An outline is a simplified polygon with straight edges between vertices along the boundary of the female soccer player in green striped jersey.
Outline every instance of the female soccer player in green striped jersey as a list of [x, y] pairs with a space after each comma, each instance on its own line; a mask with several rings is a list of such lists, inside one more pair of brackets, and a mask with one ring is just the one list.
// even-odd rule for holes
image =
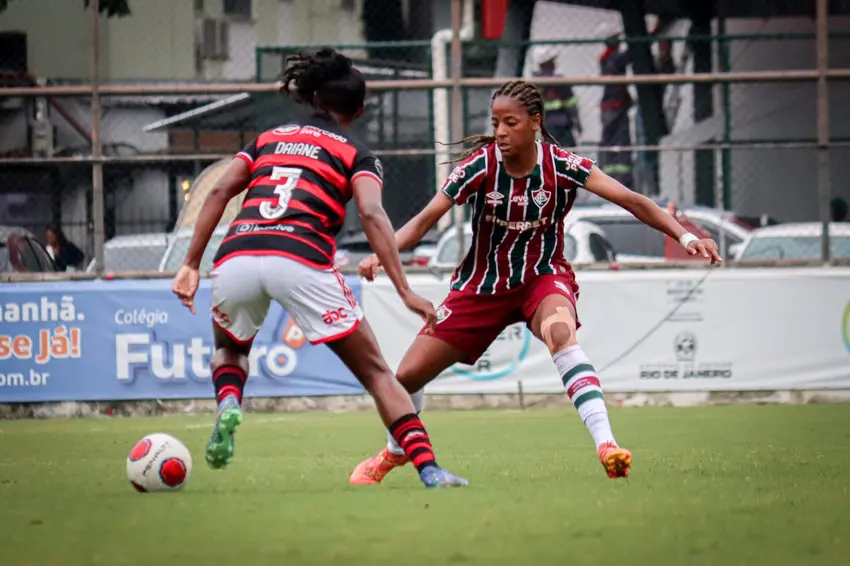
[[[547, 345], [565, 388], [594, 441], [599, 459], [610, 478], [627, 476], [632, 463], [632, 453], [616, 444], [594, 366], [578, 344], [575, 331], [580, 327], [576, 306], [579, 292], [572, 269], [564, 256], [564, 221], [580, 189], [586, 190], [620, 206], [646, 224], [679, 241], [691, 254], [706, 257], [713, 263], [721, 261], [715, 241], [698, 239], [649, 198], [633, 192], [598, 169], [591, 160], [561, 149], [544, 127], [542, 94], [532, 83], [513, 79], [496, 90], [491, 101], [493, 134], [470, 137], [462, 141], [476, 146], [465, 154], [432, 202], [395, 234], [399, 249], [410, 249], [456, 204], [471, 207], [473, 234], [470, 250], [451, 278], [451, 291], [437, 312], [439, 321], [433, 331], [424, 327], [406, 354], [397, 371], [398, 380], [412, 393], [417, 410], [421, 410], [424, 386], [455, 363], [474, 364], [506, 326], [525, 321], [533, 334]], [[357, 466], [350, 478], [351, 484], [378, 484], [389, 471], [408, 462], [404, 453], [391, 438], [387, 447]], [[371, 281], [381, 267], [377, 257], [372, 255], [360, 264], [360, 275]], [[545, 141], [536, 141], [539, 130]]]

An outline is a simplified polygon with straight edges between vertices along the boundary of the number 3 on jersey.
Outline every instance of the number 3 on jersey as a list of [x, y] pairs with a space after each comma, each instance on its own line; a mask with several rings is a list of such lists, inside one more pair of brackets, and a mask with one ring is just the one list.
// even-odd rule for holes
[[263, 202], [259, 208], [259, 212], [264, 218], [272, 220], [280, 218], [284, 215], [287, 210], [292, 191], [296, 186], [302, 172], [300, 168], [282, 167], [274, 166], [270, 178], [271, 181], [277, 181], [284, 180], [284, 183], [276, 186], [274, 192], [278, 197], [277, 203], [273, 205], [268, 202]]

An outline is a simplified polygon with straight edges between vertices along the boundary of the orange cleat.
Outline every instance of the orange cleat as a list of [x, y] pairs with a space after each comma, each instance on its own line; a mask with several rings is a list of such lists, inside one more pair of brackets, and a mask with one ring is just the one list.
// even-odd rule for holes
[[368, 485], [380, 483], [389, 472], [393, 469], [407, 464], [409, 460], [407, 456], [403, 454], [399, 455], [391, 452], [385, 447], [375, 455], [365, 460], [358, 465], [352, 473], [349, 480], [350, 484], [355, 485]]
[[631, 467], [632, 459], [632, 454], [626, 449], [619, 447], [611, 441], [601, 445], [598, 451], [599, 458], [608, 475], [609, 478], [627, 477]]

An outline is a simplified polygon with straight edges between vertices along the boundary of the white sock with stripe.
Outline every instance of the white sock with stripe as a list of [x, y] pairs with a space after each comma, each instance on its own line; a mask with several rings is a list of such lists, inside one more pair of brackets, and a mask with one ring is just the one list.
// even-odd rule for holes
[[553, 355], [553, 359], [568, 395], [576, 408], [580, 417], [587, 427], [593, 439], [597, 449], [606, 442], [615, 442], [602, 392], [601, 386], [595, 370], [589, 359], [577, 344], [566, 348]]
[[[414, 410], [417, 415], [421, 412], [424, 406], [424, 388], [410, 395], [412, 401], [414, 406]], [[404, 449], [400, 446], [398, 444], [388, 431], [388, 438], [387, 449], [392, 453], [396, 455], [404, 455], [405, 453]]]

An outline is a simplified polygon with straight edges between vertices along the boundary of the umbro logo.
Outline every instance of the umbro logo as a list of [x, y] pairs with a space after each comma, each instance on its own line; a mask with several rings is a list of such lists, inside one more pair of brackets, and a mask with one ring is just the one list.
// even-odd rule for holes
[[488, 204], [496, 206], [502, 203], [505, 198], [503, 194], [497, 191], [493, 191], [485, 195]]

